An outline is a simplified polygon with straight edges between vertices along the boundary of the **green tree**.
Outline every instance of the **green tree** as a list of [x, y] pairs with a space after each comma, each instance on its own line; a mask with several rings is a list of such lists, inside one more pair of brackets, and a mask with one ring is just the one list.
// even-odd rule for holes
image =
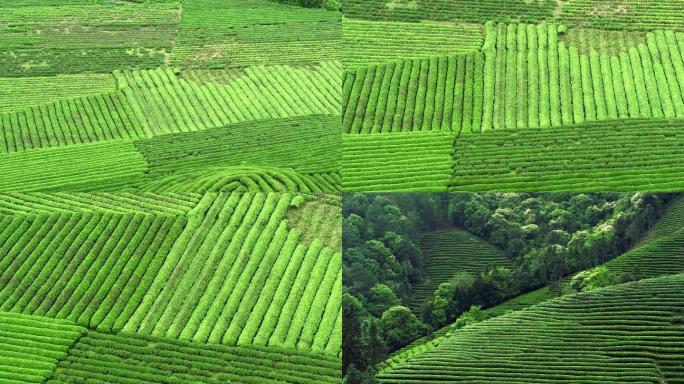
[[399, 301], [391, 288], [384, 284], [377, 284], [371, 288], [367, 300], [367, 310], [374, 316], [381, 317], [384, 312], [391, 307], [398, 305]]
[[342, 219], [342, 229], [343, 237], [342, 242], [344, 248], [358, 247], [362, 244], [366, 236], [365, 229], [365, 221], [359, 216], [355, 214], [352, 214]]
[[343, 216], [346, 217], [352, 214], [357, 215], [361, 217], [365, 217], [369, 202], [367, 195], [363, 193], [354, 193], [352, 194], [343, 194]]
[[427, 330], [426, 326], [418, 320], [414, 313], [409, 308], [402, 306], [394, 306], [385, 311], [381, 318], [381, 324], [385, 337], [386, 343], [390, 351], [394, 351], [406, 345], [417, 338], [424, 335]]
[[578, 291], [588, 291], [603, 287], [610, 286], [616, 284], [618, 280], [618, 277], [604, 266], [600, 266], [590, 270], [581, 272], [572, 277], [571, 284], [572, 288]]
[[350, 364], [346, 370], [346, 373], [344, 377], [344, 383], [347, 384], [364, 384], [363, 381], [364, 377], [362, 372], [358, 370], [354, 364]]
[[343, 340], [343, 354], [342, 365], [343, 374], [345, 376], [349, 367], [362, 371], [368, 366], [368, 360], [365, 346], [362, 339], [362, 323], [364, 316], [363, 306], [359, 300], [348, 294], [343, 294], [342, 302], [343, 320], [342, 334]]
[[559, 280], [566, 275], [567, 269], [566, 262], [567, 248], [560, 245], [555, 244], [534, 249], [525, 256], [525, 260], [529, 265], [532, 272], [540, 282], [547, 284], [551, 282]]
[[405, 270], [392, 253], [390, 249], [385, 246], [381, 241], [375, 240], [369, 240], [364, 243], [360, 249], [365, 258], [370, 261], [377, 263], [379, 268], [373, 271], [376, 277], [382, 282], [393, 282], [393, 289], [405, 290], [407, 283]]
[[455, 274], [449, 282], [453, 290], [452, 297], [450, 301], [450, 313], [452, 317], [466, 310], [471, 304], [473, 297], [472, 291], [476, 278], [471, 273], [465, 272], [460, 272]]
[[480, 202], [474, 199], [472, 199], [465, 204], [464, 214], [465, 218], [464, 223], [465, 228], [471, 232], [482, 237], [486, 237], [484, 231], [491, 212], [487, 207]]
[[376, 364], [386, 359], [387, 349], [384, 341], [381, 336], [381, 332], [378, 325], [379, 321], [373, 317], [369, 317], [365, 324], [365, 330], [364, 334], [367, 341], [368, 358], [372, 364]]
[[436, 328], [447, 324], [450, 317], [452, 304], [451, 300], [452, 300], [454, 289], [450, 283], [441, 283], [434, 293], [431, 316], [432, 325]]
[[340, 0], [323, 0], [323, 7], [326, 9], [330, 10], [337, 11], [341, 9], [342, 5]]
[[467, 203], [473, 198], [473, 194], [469, 193], [461, 192], [457, 192], [449, 195], [450, 198], [448, 208], [448, 214], [450, 222], [454, 225], [458, 227], [465, 227], [465, 211]]
[[422, 250], [409, 238], [407, 236], [398, 234], [394, 232], [385, 232], [381, 240], [391, 251], [395, 256], [399, 262], [406, 266], [405, 270], [411, 283], [417, 283], [422, 280], [423, 260]]

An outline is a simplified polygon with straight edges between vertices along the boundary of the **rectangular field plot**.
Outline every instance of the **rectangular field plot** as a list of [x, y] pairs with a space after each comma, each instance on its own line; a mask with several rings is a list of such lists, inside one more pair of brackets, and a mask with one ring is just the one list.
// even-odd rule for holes
[[344, 191], [445, 191], [451, 170], [451, 159], [453, 135], [446, 133], [403, 133], [387, 135], [347, 135], [343, 137], [342, 170]]
[[459, 191], [626, 191], [630, 190], [655, 191], [681, 190], [684, 186], [684, 150], [684, 121], [663, 119], [594, 123], [585, 125], [555, 129], [506, 131], [495, 131], [478, 135], [461, 135], [456, 141], [454, 153], [454, 172], [448, 190]]
[[234, 347], [185, 342], [173, 339], [144, 336], [132, 334], [114, 335], [97, 332], [89, 332], [74, 345], [66, 359], [61, 361], [50, 378], [50, 383], [110, 382], [119, 383], [135, 382], [140, 384], [169, 382], [180, 383], [247, 383], [252, 384], [275, 383], [339, 383], [340, 359], [303, 352], [263, 347]]
[[130, 68], [151, 68], [163, 65], [173, 46], [181, 11], [179, 2], [134, 3], [121, 1], [113, 7], [111, 2], [47, 2], [22, 2], [12, 1], [2, 5], [0, 19], [0, 75], [9, 77], [22, 76], [39, 76], [78, 73], [108, 73], [115, 69]]
[[343, 63], [347, 67], [357, 67], [376, 63], [380, 63], [394, 59], [403, 59], [415, 57], [428, 57], [433, 55], [462, 53], [478, 51], [484, 42], [484, 34], [482, 28], [476, 24], [461, 25], [453, 23], [417, 23], [395, 22], [372, 22], [350, 19], [344, 19], [342, 23]]

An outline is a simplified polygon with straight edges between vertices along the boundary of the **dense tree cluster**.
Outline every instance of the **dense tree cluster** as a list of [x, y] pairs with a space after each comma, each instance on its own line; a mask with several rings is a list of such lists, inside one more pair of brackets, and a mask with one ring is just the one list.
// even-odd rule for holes
[[309, 8], [324, 8], [330, 10], [341, 10], [341, 0], [272, 0], [282, 3], [297, 5]]
[[[343, 369], [348, 383], [374, 383], [374, 366], [392, 352], [433, 330], [458, 320], [461, 326], [480, 320], [480, 308], [491, 307], [519, 294], [546, 285], [552, 285], [577, 272], [600, 264], [631, 248], [658, 219], [669, 196], [639, 193], [627, 194], [574, 194], [447, 193], [441, 194], [346, 194], [343, 201], [343, 281], [344, 287], [343, 310], [344, 316]], [[414, 286], [424, 281], [424, 257], [419, 246], [422, 233], [443, 228], [461, 228], [479, 237], [503, 251], [513, 267], [490, 265], [478, 274], [460, 272], [439, 286], [432, 298], [423, 304], [420, 319], [407, 307]], [[599, 271], [576, 279], [573, 285], [579, 291], [630, 279], [628, 276], [607, 276]]]

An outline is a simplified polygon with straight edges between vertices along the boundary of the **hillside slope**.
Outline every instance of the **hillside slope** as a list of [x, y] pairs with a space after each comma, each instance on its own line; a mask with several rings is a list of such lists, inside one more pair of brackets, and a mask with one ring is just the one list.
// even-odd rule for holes
[[441, 283], [449, 281], [457, 272], [467, 272], [473, 274], [477, 274], [489, 266], [508, 266], [510, 262], [502, 252], [484, 241], [467, 232], [459, 230], [443, 230], [424, 234], [421, 240], [420, 246], [426, 261], [426, 280], [421, 284], [414, 287], [414, 293], [411, 308], [418, 312], [422, 303], [431, 296]]
[[[684, 199], [680, 198], [670, 203], [666, 211], [658, 222], [644, 237], [643, 241], [631, 250], [603, 264], [610, 271], [618, 275], [625, 273], [632, 274], [639, 273], [635, 277], [641, 279], [684, 273], [684, 226], [681, 220], [684, 215]], [[394, 353], [380, 365], [381, 371], [397, 367], [418, 356], [431, 350], [442, 342], [447, 334], [453, 330], [452, 325], [448, 325], [436, 331], [429, 337], [419, 339]], [[548, 287], [543, 287], [536, 290], [522, 294], [494, 307], [483, 310], [484, 317], [489, 318], [503, 315], [510, 312], [521, 310], [554, 298], [557, 296]]]
[[282, 4], [265, 0], [183, 0], [87, 1], [15, 0], [0, 3], [0, 174], [0, 192], [61, 191], [134, 191], [199, 193], [225, 191], [296, 192], [340, 192], [341, 182], [337, 161], [339, 156], [342, 67], [339, 55], [341, 16], [339, 12]]
[[[681, 128], [684, 115], [684, 35], [674, 1], [660, 2], [655, 6], [634, 0], [614, 2], [576, 1], [360, 1], [354, 0], [344, 4], [343, 34], [345, 71], [342, 82], [342, 123], [345, 136], [343, 143], [354, 156], [342, 160], [343, 173], [349, 172], [355, 177], [343, 186], [343, 191], [358, 191], [360, 182], [369, 191], [398, 192], [407, 189], [400, 181], [409, 182], [411, 191], [574, 191], [585, 192], [626, 191], [680, 191], [682, 186]], [[455, 140], [451, 149], [453, 157], [449, 162], [435, 156], [450, 133]], [[411, 151], [418, 137], [433, 133], [438, 135], [419, 151]], [[405, 166], [406, 152], [412, 152], [411, 164], [417, 171], [407, 174], [388, 168]], [[452, 170], [449, 180], [442, 180], [440, 171], [426, 172], [427, 164], [438, 170], [448, 165]], [[376, 161], [397, 153], [400, 164]], [[377, 145], [361, 147], [354, 135]], [[360, 31], [384, 31], [362, 38]], [[437, 45], [430, 38], [441, 40]]]
[[412, 359], [409, 363], [381, 374], [380, 383], [433, 383], [437, 382], [500, 383], [616, 383], [620, 382], [651, 383], [679, 383], [684, 379], [684, 273], [639, 281], [554, 299], [526, 309], [498, 317], [464, 328], [429, 352]]

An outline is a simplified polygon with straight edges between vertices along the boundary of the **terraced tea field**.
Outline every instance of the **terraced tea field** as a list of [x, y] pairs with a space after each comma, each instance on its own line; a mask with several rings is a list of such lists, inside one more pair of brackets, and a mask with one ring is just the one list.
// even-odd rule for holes
[[[0, 195], [0, 332], [2, 336], [0, 374], [10, 380], [39, 382], [78, 382], [94, 380], [113, 382], [159, 382], [173, 379], [182, 382], [223, 382], [240, 378], [237, 382], [339, 382], [341, 343], [341, 252], [325, 245], [314, 235], [292, 225], [286, 219], [310, 204], [320, 204], [315, 196], [271, 193], [189, 193], [17, 193]], [[331, 219], [318, 226], [334, 230], [340, 224]], [[24, 345], [25, 340], [33, 340], [36, 345]]]
[[463, 328], [443, 341], [431, 351], [416, 357], [407, 364], [380, 374], [380, 383], [433, 383], [437, 381], [484, 383], [574, 382], [595, 383], [641, 382], [646, 383], [680, 382], [683, 378], [681, 346], [684, 342], [681, 326], [684, 303], [684, 274], [679, 274], [635, 282], [559, 298]]
[[324, 7], [311, 8], [265, 0], [10, 0], [0, 2], [0, 313], [0, 383], [337, 383], [341, 382], [342, 305], [340, 198], [332, 195], [341, 191], [340, 157], [342, 64], [340, 55], [341, 13]]
[[476, 274], [485, 270], [489, 266], [510, 266], [510, 262], [504, 254], [499, 250], [473, 235], [461, 230], [444, 230], [424, 234], [421, 239], [421, 249], [426, 259], [425, 267], [427, 276], [426, 280], [415, 288], [413, 292], [413, 301], [411, 307], [414, 311], [419, 312], [420, 306], [427, 298], [431, 297], [440, 284], [449, 281], [457, 272], [465, 272]]
[[[357, 172], [357, 164], [367, 160], [365, 172], [383, 174], [386, 167], [373, 159], [413, 146], [405, 132], [451, 134], [453, 151], [451, 181], [438, 190], [559, 191], [681, 190], [678, 132], [684, 113], [684, 20], [675, 1], [647, 2], [635, 1], [421, 1], [346, 1], [342, 26], [344, 68], [342, 102], [344, 136], [369, 136], [366, 140], [382, 143], [359, 151], [353, 139], [343, 140], [343, 151], [353, 153], [353, 161], [343, 160], [342, 169]], [[421, 175], [388, 176], [367, 184], [367, 191], [401, 191], [404, 183], [413, 191], [435, 191], [435, 184]], [[433, 161], [427, 148], [424, 162], [416, 152], [414, 162], [427, 168]], [[625, 154], [640, 151], [625, 162]], [[356, 191], [354, 183], [343, 190]], [[365, 33], [380, 30], [384, 33]]]

